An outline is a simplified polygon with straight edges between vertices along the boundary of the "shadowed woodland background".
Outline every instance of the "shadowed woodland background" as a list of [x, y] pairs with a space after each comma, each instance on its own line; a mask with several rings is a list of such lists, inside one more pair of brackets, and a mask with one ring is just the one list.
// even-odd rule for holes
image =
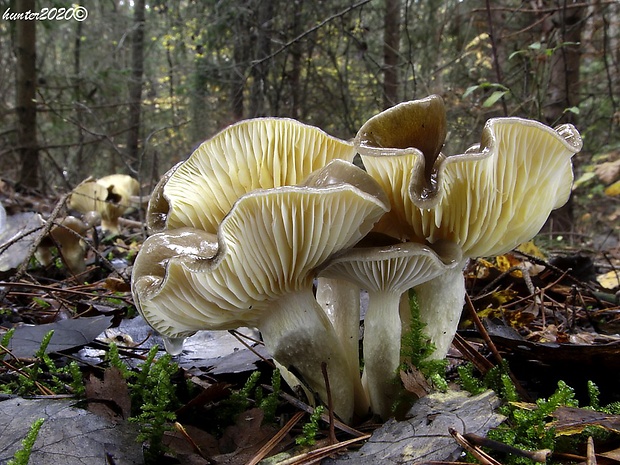
[[[227, 125], [245, 118], [264, 116], [292, 117], [317, 126], [338, 137], [352, 138], [365, 119], [396, 103], [437, 93], [445, 99], [448, 111], [449, 133], [445, 153], [459, 153], [477, 141], [487, 118], [506, 115], [533, 118], [552, 126], [572, 121], [584, 136], [585, 148], [576, 161], [578, 168], [595, 162], [617, 160], [620, 146], [620, 3], [613, 0], [499, 0], [351, 0], [307, 1], [300, 0], [156, 1], [93, 0], [85, 3], [89, 16], [83, 21], [0, 21], [0, 150], [2, 179], [21, 189], [53, 194], [69, 190], [86, 177], [122, 172], [140, 179], [145, 195], [171, 165], [187, 157], [193, 147]], [[46, 2], [0, 0], [0, 12], [38, 11], [55, 6]], [[558, 217], [560, 231], [572, 228], [572, 214], [569, 208]]]

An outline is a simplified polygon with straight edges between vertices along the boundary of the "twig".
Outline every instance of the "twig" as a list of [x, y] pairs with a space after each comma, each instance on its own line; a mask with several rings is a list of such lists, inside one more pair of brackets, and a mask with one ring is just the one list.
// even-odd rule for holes
[[272, 360], [266, 358], [255, 350], [253, 347], [243, 340], [244, 337], [256, 343], [263, 344], [262, 342], [241, 333], [236, 330], [229, 330], [228, 332], [232, 335], [243, 345], [254, 354], [273, 368], [277, 368], [276, 367]]
[[300, 455], [285, 460], [278, 463], [278, 465], [308, 465], [319, 462], [319, 461], [328, 456], [341, 449], [343, 449], [353, 444], [370, 438], [371, 434], [365, 434], [365, 435], [355, 438], [337, 443], [338, 444], [331, 445], [316, 449]]
[[587, 459], [586, 464], [589, 465], [597, 465], [597, 462], [593, 437], [589, 435], [587, 443]]
[[476, 446], [486, 447], [499, 452], [515, 455], [533, 460], [533, 461], [543, 463], [547, 461], [551, 453], [551, 449], [545, 449], [530, 451], [521, 449], [471, 433], [464, 433], [462, 436], [470, 443]]
[[[285, 392], [280, 392], [279, 396], [293, 406], [310, 414], [314, 412], [314, 408]], [[334, 419], [334, 426], [340, 430], [355, 437], [360, 437], [365, 436], [365, 434], [355, 429], [336, 419]], [[261, 387], [269, 392], [273, 392], [273, 388], [269, 385], [261, 384]], [[327, 414], [322, 414], [320, 419], [329, 424], [329, 418]]]
[[[491, 352], [497, 361], [500, 366], [504, 360], [503, 359], [492, 340], [477, 314], [469, 295], [466, 292], [465, 298], [470, 315], [476, 327], [480, 333]], [[514, 384], [517, 391], [523, 400], [530, 400], [530, 396], [521, 385], [512, 372], [508, 369], [508, 374]]]
[[205, 460], [208, 465], [210, 465], [214, 463], [201, 449], [199, 446], [187, 432], [183, 425], [178, 422], [174, 422], [174, 426], [176, 430], [180, 432], [184, 439], [190, 444], [192, 448], [198, 455]]
[[303, 416], [305, 412], [296, 412], [292, 417], [269, 441], [265, 444], [247, 464], [248, 465], [257, 465], [288, 433], [299, 421]]
[[321, 368], [325, 383], [326, 388], [328, 405], [329, 423], [329, 440], [330, 444], [335, 444], [337, 441], [335, 434], [334, 423], [333, 402], [327, 369], [327, 363], [323, 361], [321, 364]]
[[468, 360], [473, 364], [480, 373], [485, 374], [491, 369], [494, 365], [481, 354], [471, 346], [471, 344], [464, 338], [457, 333], [453, 341], [453, 344], [466, 358]]
[[478, 460], [484, 465], [501, 465], [501, 463], [496, 460], [477, 446], [473, 445], [459, 433], [459, 432], [452, 428], [449, 428], [449, 432], [453, 437], [459, 445], [460, 445], [474, 456]]
[[269, 55], [259, 60], [252, 61], [252, 66], [256, 66], [273, 58], [294, 44], [313, 32], [314, 32], [333, 20], [343, 16], [351, 11], [360, 7], [371, 1], [372, 0], [362, 0], [327, 18], [320, 22], [315, 26], [305, 31], [285, 44], [277, 50]]

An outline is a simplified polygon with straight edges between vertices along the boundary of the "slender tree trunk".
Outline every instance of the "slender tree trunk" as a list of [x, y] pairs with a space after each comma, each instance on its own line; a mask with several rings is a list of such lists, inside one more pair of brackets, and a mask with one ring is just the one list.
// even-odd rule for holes
[[560, 2], [565, 4], [554, 15], [551, 21], [554, 29], [549, 34], [556, 37], [556, 49], [551, 58], [550, 80], [546, 100], [547, 104], [543, 110], [545, 119], [548, 124], [555, 125], [564, 122], [573, 122], [576, 114], [565, 110], [579, 104], [579, 72], [581, 53], [581, 38], [584, 22], [583, 18], [584, 8], [567, 7], [566, 2]]
[[[291, 45], [291, 66], [289, 74], [290, 92], [290, 118], [299, 119], [300, 115], [300, 109], [303, 93], [301, 86], [302, 56], [303, 56], [302, 44], [301, 40]], [[293, 15], [292, 33], [292, 37], [297, 37], [301, 33], [303, 1], [295, 2], [295, 11]]]
[[[40, 187], [39, 163], [39, 157], [37, 140], [36, 113], [36, 20], [16, 20], [16, 53], [17, 59], [16, 92], [17, 132], [17, 141], [21, 165], [20, 178], [18, 182], [19, 187], [29, 189], [36, 189]], [[17, 12], [35, 11], [35, 0], [23, 0], [15, 3]]]
[[245, 35], [240, 32], [241, 27], [236, 27], [236, 32], [233, 45], [233, 65], [231, 66], [230, 85], [231, 109], [234, 120], [238, 121], [244, 118], [244, 100], [245, 78], [245, 74], [247, 66], [247, 44], [245, 40]]
[[132, 69], [131, 80], [129, 84], [129, 130], [127, 140], [127, 151], [131, 165], [137, 170], [139, 157], [138, 153], [140, 136], [141, 107], [143, 80], [143, 61], [144, 39], [145, 17], [145, 0], [136, 0], [134, 3], [134, 30], [132, 36]]
[[261, 61], [268, 57], [271, 49], [270, 44], [271, 39], [270, 32], [272, 26], [274, 11], [273, 1], [259, 1], [257, 5], [258, 12], [257, 25], [257, 31], [255, 39], [255, 57], [258, 61], [252, 68], [252, 73], [253, 79], [250, 97], [250, 105], [249, 112], [251, 117], [265, 116], [265, 106], [267, 95], [269, 61]]
[[399, 83], [398, 68], [400, 37], [400, 13], [401, 7], [400, 0], [385, 0], [384, 31], [384, 43], [383, 50], [384, 54], [383, 75], [383, 107], [387, 109], [398, 102], [398, 95]]
[[81, 46], [82, 26], [83, 22], [76, 20], [76, 30], [74, 44], [74, 68], [73, 73], [74, 77], [74, 94], [76, 126], [78, 143], [78, 147], [75, 156], [75, 169], [70, 172], [70, 181], [76, 183], [83, 179], [85, 174], [83, 171], [84, 163], [83, 157], [84, 151], [84, 133], [82, 127], [83, 108], [81, 105], [82, 96], [81, 87]]
[[[557, 48], [551, 57], [549, 85], [547, 90], [543, 112], [546, 123], [552, 126], [562, 123], [575, 122], [576, 114], [566, 110], [579, 104], [579, 75], [581, 52], [581, 36], [585, 22], [583, 18], [585, 9], [581, 7], [573, 7], [572, 3], [562, 0], [558, 11], [554, 14], [549, 23], [550, 28], [548, 37], [553, 40]], [[572, 198], [567, 203], [559, 209], [552, 212], [545, 228], [547, 232], [560, 234], [572, 231], [574, 216]], [[549, 2], [546, 6], [550, 6], [556, 2]], [[573, 163], [578, 162], [577, 157]]]

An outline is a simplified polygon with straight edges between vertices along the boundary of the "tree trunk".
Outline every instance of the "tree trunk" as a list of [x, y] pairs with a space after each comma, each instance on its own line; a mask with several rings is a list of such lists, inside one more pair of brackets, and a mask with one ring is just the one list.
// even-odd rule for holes
[[[584, 22], [583, 18], [585, 9], [581, 7], [572, 7], [565, 2], [563, 4], [547, 24], [549, 41], [555, 45], [556, 49], [551, 57], [549, 85], [547, 89], [543, 114], [547, 124], [554, 126], [564, 123], [575, 123], [576, 114], [567, 110], [579, 104], [579, 73], [581, 53], [581, 38]], [[557, 210], [553, 211], [545, 227], [545, 231], [554, 234], [560, 234], [572, 231], [574, 216], [572, 198], [565, 205]], [[544, 6], [551, 6], [555, 2], [550, 2]], [[575, 164], [578, 159], [574, 159]]]
[[245, 75], [247, 67], [248, 55], [247, 51], [249, 47], [247, 37], [246, 27], [247, 23], [241, 13], [233, 25], [234, 30], [233, 47], [233, 64], [231, 67], [230, 86], [231, 109], [234, 121], [238, 121], [244, 118], [244, 93], [246, 77]]
[[[301, 41], [296, 41], [291, 47], [291, 67], [288, 75], [289, 81], [290, 105], [289, 116], [294, 119], [299, 119], [300, 115], [300, 110], [302, 99], [301, 79], [302, 71], [302, 59], [303, 53]], [[301, 32], [302, 18], [302, 12], [303, 2], [295, 2], [295, 10], [293, 14], [293, 21], [291, 29], [292, 33], [292, 37], [298, 37]]]
[[267, 95], [269, 61], [265, 59], [269, 56], [271, 48], [269, 43], [271, 42], [270, 31], [272, 26], [274, 10], [274, 6], [272, 1], [259, 1], [257, 7], [257, 19], [255, 43], [255, 58], [258, 62], [252, 66], [252, 74], [253, 78], [250, 96], [250, 107], [249, 109], [250, 117], [266, 116], [265, 106]]
[[[25, 189], [36, 189], [40, 188], [39, 163], [39, 157], [37, 140], [36, 113], [36, 29], [36, 20], [16, 20], [16, 54], [17, 58], [16, 91], [17, 135], [17, 139], [21, 168], [18, 186]], [[35, 0], [23, 0], [16, 3], [16, 13], [31, 11], [35, 11]]]
[[386, 109], [398, 103], [398, 93], [399, 83], [398, 68], [400, 36], [400, 0], [385, 0], [384, 31], [384, 40], [383, 51], [384, 55], [383, 74], [383, 107]]
[[554, 125], [574, 121], [575, 113], [566, 110], [579, 104], [579, 71], [581, 52], [580, 40], [584, 22], [583, 18], [584, 8], [579, 7], [567, 8], [565, 3], [553, 16], [551, 20], [552, 28], [549, 32], [549, 37], [555, 37], [555, 44], [557, 48], [551, 57], [550, 70], [550, 82], [547, 90], [546, 103], [544, 110], [544, 116], [547, 124]]
[[86, 177], [83, 171], [84, 167], [84, 134], [82, 121], [84, 109], [82, 106], [82, 99], [81, 84], [82, 80], [80, 75], [81, 71], [81, 44], [82, 28], [83, 22], [76, 20], [76, 30], [74, 44], [74, 68], [73, 72], [74, 86], [75, 115], [77, 135], [78, 145], [75, 155], [75, 167], [70, 173], [69, 181], [76, 184]]
[[129, 85], [129, 129], [127, 139], [127, 153], [132, 167], [137, 170], [139, 159], [140, 122], [141, 118], [141, 104], [143, 81], [143, 61], [144, 39], [145, 17], [145, 0], [136, 0], [134, 3], [134, 30], [132, 36], [132, 68], [131, 79]]

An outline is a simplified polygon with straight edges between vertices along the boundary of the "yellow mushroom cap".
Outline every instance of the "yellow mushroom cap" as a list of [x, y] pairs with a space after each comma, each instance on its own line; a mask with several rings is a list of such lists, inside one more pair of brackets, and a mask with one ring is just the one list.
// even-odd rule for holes
[[[354, 141], [355, 147], [360, 154], [370, 157], [389, 157], [410, 155], [412, 164], [410, 168], [416, 181], [411, 190], [411, 194], [417, 205], [429, 207], [433, 205], [437, 194], [436, 161], [441, 156], [441, 152], [447, 133], [446, 112], [443, 99], [435, 94], [422, 99], [404, 102], [394, 106], [370, 118], [359, 130]], [[404, 173], [394, 174], [398, 177]]]
[[[203, 329], [230, 329], [242, 326], [255, 326], [260, 329], [267, 347], [275, 359], [287, 369], [294, 367], [312, 389], [326, 400], [326, 393], [320, 362], [326, 362], [335, 401], [334, 410], [347, 422], [351, 418], [358, 393], [362, 392], [358, 371], [353, 368], [332, 325], [312, 293], [315, 268], [336, 252], [351, 247], [372, 229], [373, 225], [388, 208], [384, 201], [385, 196], [371, 177], [350, 163], [335, 159], [322, 169], [329, 173], [319, 174], [304, 184], [255, 190], [239, 198], [219, 225], [217, 236], [194, 227], [165, 230], [148, 237], [137, 257], [132, 275], [132, 291], [137, 308], [151, 326], [167, 338], [179, 339]], [[185, 205], [177, 205], [175, 210], [183, 210]], [[193, 207], [188, 218], [197, 213]], [[346, 179], [354, 179], [355, 185], [348, 183]]]
[[[202, 329], [228, 329], [238, 327], [240, 321], [255, 325], [271, 307], [269, 301], [305, 286], [311, 286], [314, 269], [335, 252], [351, 247], [365, 235], [387, 208], [384, 202], [375, 196], [376, 183], [366, 175], [370, 188], [364, 191], [345, 182], [316, 187], [305, 185], [254, 191], [240, 198], [219, 225], [217, 254], [199, 254], [196, 250], [212, 250], [202, 246], [208, 233], [194, 228], [183, 229], [183, 246], [169, 237], [175, 230], [161, 232], [148, 238], [137, 258], [132, 280], [135, 299], [148, 322], [161, 333], [170, 337], [180, 337]], [[166, 248], [167, 264], [159, 268], [143, 263], [157, 261], [155, 251], [159, 245]], [[349, 163], [334, 161], [323, 169], [362, 172]], [[143, 273], [158, 268], [159, 272]]]
[[581, 138], [573, 125], [565, 125], [555, 130], [537, 122], [518, 118], [499, 118], [489, 120], [483, 131], [481, 144], [474, 146], [462, 154], [448, 157], [440, 156], [436, 162], [438, 188], [434, 206], [416, 205], [415, 186], [422, 182], [416, 175], [417, 156], [411, 154], [389, 157], [361, 156], [368, 171], [385, 188], [392, 205], [392, 210], [379, 226], [381, 230], [406, 240], [434, 243], [441, 240], [454, 242], [462, 248], [464, 257], [472, 257], [500, 254], [530, 239], [541, 229], [552, 210], [564, 204], [569, 197], [573, 178], [571, 157], [582, 148]]
[[300, 123], [292, 119], [278, 118], [259, 118], [240, 122], [228, 127], [199, 146], [186, 161], [173, 168], [163, 183], [158, 186], [157, 201], [149, 204], [147, 216], [154, 216], [158, 219], [152, 223], [160, 227], [175, 228], [188, 226], [215, 233], [219, 224], [238, 198], [256, 189], [266, 189], [298, 184], [310, 174], [335, 159], [352, 160], [355, 154], [352, 144], [330, 136], [318, 128]]

